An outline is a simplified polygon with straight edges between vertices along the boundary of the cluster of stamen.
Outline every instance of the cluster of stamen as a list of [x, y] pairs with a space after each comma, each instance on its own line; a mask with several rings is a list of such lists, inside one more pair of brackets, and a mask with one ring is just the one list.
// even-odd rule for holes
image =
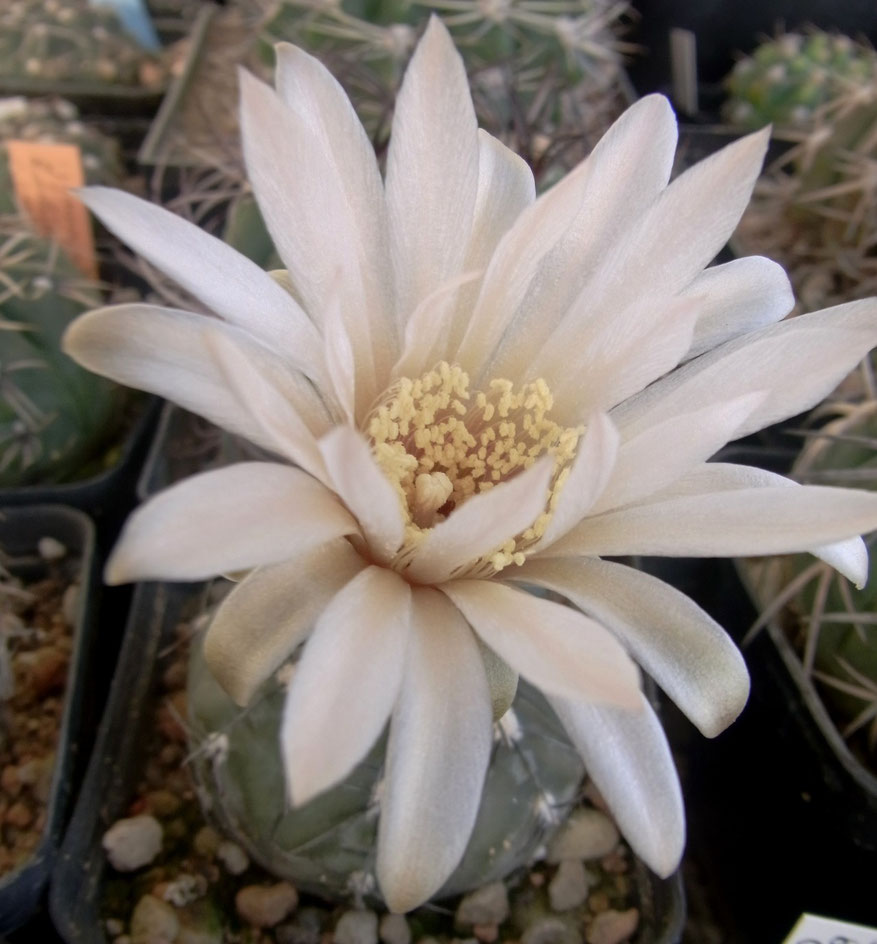
[[467, 568], [467, 575], [480, 575], [524, 562], [526, 548], [535, 543], [544, 532], [568, 473], [582, 429], [563, 427], [548, 417], [554, 401], [546, 382], [540, 378], [516, 389], [509, 379], [493, 379], [484, 391], [469, 391], [469, 375], [458, 366], [442, 362], [418, 379], [402, 378], [387, 391], [369, 417], [366, 428], [377, 461], [398, 492], [406, 515], [406, 539], [398, 560], [404, 561], [432, 528], [474, 494], [483, 492], [529, 468], [544, 454], [554, 457], [554, 468], [543, 511], [528, 529]]

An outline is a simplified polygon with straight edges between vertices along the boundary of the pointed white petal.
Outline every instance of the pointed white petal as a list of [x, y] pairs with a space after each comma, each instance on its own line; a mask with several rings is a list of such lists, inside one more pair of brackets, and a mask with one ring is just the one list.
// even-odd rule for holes
[[640, 712], [630, 712], [615, 708], [585, 704], [554, 698], [551, 704], [583, 759], [587, 770], [608, 805], [619, 828], [636, 854], [658, 875], [666, 878], [678, 867], [685, 844], [685, 818], [680, 786], [671, 754], [660, 723], [644, 697]]
[[120, 383], [160, 395], [271, 451], [279, 449], [276, 439], [253, 421], [251, 411], [230, 386], [209, 351], [214, 340], [237, 349], [252, 362], [287, 403], [289, 412], [297, 415], [308, 430], [325, 430], [329, 421], [328, 414], [309, 382], [289, 369], [286, 363], [246, 333], [217, 319], [182, 311], [143, 304], [127, 304], [93, 310], [77, 318], [68, 328], [62, 340], [62, 349], [84, 367]]
[[[592, 272], [602, 269], [602, 252], [639, 217], [668, 183], [676, 141], [676, 121], [667, 100], [659, 96], [646, 96], [627, 110], [604, 136], [587, 159], [525, 211], [500, 242], [486, 276], [484, 285], [460, 351], [459, 362], [472, 373], [483, 363], [490, 375], [516, 376], [515, 371], [526, 363], [526, 354], [550, 334]], [[490, 359], [511, 322], [515, 322], [514, 343], [509, 347], [507, 365], [500, 371]]]
[[695, 359], [614, 410], [612, 416], [625, 439], [668, 417], [687, 412], [692, 404], [706, 405], [761, 390], [769, 393], [761, 406], [753, 412], [736, 435], [742, 436], [809, 408], [827, 396], [877, 342], [877, 299], [866, 299], [786, 320], [743, 336]]
[[664, 488], [707, 460], [729, 441], [736, 438], [736, 432], [752, 412], [764, 401], [765, 393], [757, 392], [675, 416], [640, 433], [621, 445], [610, 482], [591, 510], [594, 514], [640, 500]]
[[77, 192], [80, 198], [116, 236], [192, 294], [223, 319], [242, 328], [271, 348], [282, 352], [287, 362], [320, 384], [321, 380], [318, 333], [291, 296], [254, 263], [221, 241], [189, 222], [156, 205], [124, 192], [102, 187], [90, 187]]
[[285, 705], [281, 730], [281, 743], [291, 802], [299, 806], [344, 778], [369, 751], [387, 722], [401, 686], [410, 622], [410, 586], [390, 570], [372, 566], [362, 571], [333, 598], [319, 617], [293, 675]]
[[544, 587], [561, 594], [582, 611], [614, 632], [637, 661], [706, 737], [713, 737], [723, 730], [740, 714], [750, 691], [748, 673], [740, 652], [722, 628], [686, 596], [653, 576], [623, 565], [591, 558], [562, 559], [529, 561], [514, 575], [514, 579]]
[[192, 476], [163, 491], [134, 511], [128, 519], [106, 567], [107, 583], [119, 583], [135, 580], [196, 580], [281, 561], [340, 536], [358, 532], [355, 520], [327, 489], [300, 469], [268, 462], [246, 462]]
[[557, 505], [541, 540], [530, 549], [529, 553], [549, 546], [579, 523], [598, 499], [611, 479], [619, 445], [619, 436], [612, 422], [605, 414], [596, 413], [589, 420], [585, 434], [579, 446], [567, 480], [559, 494]]
[[386, 190], [399, 317], [403, 325], [420, 301], [444, 283], [461, 273], [470, 233], [478, 185], [479, 160], [477, 126], [463, 62], [441, 21], [433, 15], [413, 55], [397, 98], [387, 159]]
[[395, 357], [395, 338], [388, 294], [389, 272], [384, 270], [387, 241], [381, 188], [374, 155], [345, 95], [319, 63], [299, 50], [285, 46], [279, 69], [290, 98], [300, 82], [305, 100], [314, 92], [322, 108], [301, 102], [288, 108], [273, 90], [241, 71], [242, 119], [241, 127], [246, 165], [266, 224], [306, 310], [321, 327], [333, 295], [340, 300], [344, 326], [357, 353], [357, 387], [366, 405], [378, 394], [379, 377], [385, 377]]
[[639, 672], [623, 648], [607, 629], [572, 608], [545, 600], [494, 581], [476, 580], [461, 580], [448, 583], [441, 588], [453, 601], [479, 636], [504, 660], [521, 675], [548, 694], [635, 708], [639, 705]]
[[378, 465], [367, 442], [359, 432], [349, 427], [336, 427], [318, 443], [335, 491], [357, 519], [373, 553], [380, 562], [387, 563], [401, 545], [404, 535], [404, 523], [401, 499]]
[[385, 901], [392, 912], [404, 912], [418, 906], [439, 890], [461, 858], [475, 822], [492, 745], [490, 694], [476, 640], [458, 612], [441, 594], [429, 589], [416, 589], [413, 595], [411, 635], [401, 691], [391, 722], [385, 783], [378, 831], [377, 876]]
[[[677, 366], [690, 346], [698, 313], [698, 300], [687, 298], [674, 298], [662, 303], [658, 298], [646, 294], [624, 311], [611, 313], [608, 319], [589, 328], [591, 319], [584, 317], [578, 327], [571, 322], [559, 330], [540, 354], [534, 372], [547, 380], [555, 399], [552, 416], [562, 423], [573, 423], [586, 410], [609, 410]], [[564, 330], [572, 326], [577, 329], [571, 332]]]
[[698, 298], [700, 311], [689, 357], [694, 357], [740, 335], [777, 322], [790, 312], [794, 304], [794, 296], [787, 275], [781, 266], [765, 257], [754, 256], [707, 268], [683, 291], [682, 296]]
[[240, 705], [246, 705], [259, 686], [275, 672], [310, 632], [316, 620], [334, 595], [366, 565], [347, 540], [337, 539], [296, 555], [280, 563], [256, 569], [237, 585], [223, 601], [213, 619], [204, 639], [204, 655], [210, 670], [229, 695]]
[[332, 293], [326, 300], [323, 324], [323, 339], [327, 371], [338, 406], [342, 416], [349, 425], [354, 425], [356, 421], [356, 356], [344, 322], [340, 294]]
[[205, 345], [213, 355], [229, 390], [234, 394], [251, 421], [251, 428], [255, 428], [272, 445], [272, 449], [287, 458], [326, 485], [328, 476], [314, 436], [264, 368], [264, 358], [257, 356], [221, 333], [205, 335]]
[[553, 459], [545, 457], [510, 480], [469, 498], [444, 521], [432, 528], [414, 556], [405, 576], [422, 583], [439, 583], [450, 578], [455, 571], [498, 549], [506, 542], [531, 526], [547, 505], [549, 483], [553, 470]]
[[877, 495], [862, 491], [816, 486], [766, 486], [675, 497], [658, 495], [645, 502], [590, 518], [544, 552], [546, 556], [619, 556], [636, 554], [670, 556], [742, 556], [785, 553], [808, 550], [817, 554], [823, 545], [836, 542], [877, 529]]
[[[797, 487], [797, 483], [783, 476], [755, 467], [713, 462], [696, 468], [662, 492], [662, 496], [673, 497], [704, 494], [744, 488], [777, 487]], [[868, 551], [863, 540], [859, 536], [827, 544], [809, 547], [805, 551], [813, 554], [835, 568], [861, 589], [867, 581], [869, 572]]]

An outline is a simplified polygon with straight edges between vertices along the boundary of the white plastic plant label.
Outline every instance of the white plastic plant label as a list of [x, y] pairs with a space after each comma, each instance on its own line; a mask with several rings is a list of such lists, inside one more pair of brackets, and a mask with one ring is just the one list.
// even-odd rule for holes
[[877, 928], [869, 927], [862, 925], [805, 913], [801, 917], [783, 944], [877, 944]]

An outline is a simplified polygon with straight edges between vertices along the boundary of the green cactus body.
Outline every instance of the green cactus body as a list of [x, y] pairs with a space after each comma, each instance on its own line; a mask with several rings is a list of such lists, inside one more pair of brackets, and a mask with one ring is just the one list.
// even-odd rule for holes
[[[869, 580], [863, 589], [856, 589], [827, 565], [815, 565], [810, 555], [796, 555], [786, 559], [782, 581], [788, 585], [808, 568], [817, 571], [791, 602], [793, 611], [800, 620], [800, 633], [805, 665], [823, 682], [822, 695], [848, 730], [870, 705], [877, 710], [877, 626], [873, 621], [877, 608], [877, 555], [871, 553]], [[852, 409], [847, 408], [840, 417], [827, 424], [805, 449], [793, 472], [797, 479], [815, 484], [877, 489], [877, 400]], [[877, 749], [877, 742], [872, 742], [871, 749]]]
[[123, 405], [123, 389], [75, 364], [60, 351], [60, 337], [71, 319], [102, 303], [98, 285], [83, 277], [57, 245], [18, 228], [14, 220], [0, 227], [0, 424], [0, 487], [64, 481], [81, 476], [84, 464], [119, 425]]
[[66, 81], [101, 85], [160, 86], [165, 82], [164, 68], [125, 32], [115, 11], [110, 7], [94, 5], [87, 0], [4, 0], [0, 14], [0, 85], [5, 80], [25, 80], [36, 85], [53, 85]]
[[[194, 642], [190, 659], [188, 698], [194, 765], [205, 808], [218, 825], [273, 874], [293, 880], [299, 888], [327, 897], [378, 896], [374, 875], [375, 846], [385, 735], [367, 757], [345, 781], [297, 809], [289, 809], [278, 743], [285, 691], [277, 679], [265, 684], [245, 710], [238, 707], [217, 683], [203, 660], [199, 641]], [[437, 897], [448, 896], [496, 880], [530, 861], [578, 798], [584, 772], [582, 763], [543, 697], [522, 681], [513, 707], [496, 726], [495, 745], [476, 826], [463, 860]]]
[[752, 56], [740, 59], [726, 80], [728, 98], [724, 111], [725, 119], [734, 124], [753, 131], [770, 123], [781, 130], [805, 127], [812, 121], [816, 110], [837, 96], [870, 81], [875, 63], [874, 50], [845, 36], [815, 30], [807, 34], [787, 33], [757, 47]]

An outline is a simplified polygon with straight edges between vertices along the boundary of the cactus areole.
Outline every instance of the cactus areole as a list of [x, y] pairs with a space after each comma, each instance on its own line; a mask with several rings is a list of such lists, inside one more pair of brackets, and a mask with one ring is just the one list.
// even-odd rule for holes
[[[290, 44], [277, 47], [277, 91], [242, 74], [242, 135], [253, 191], [286, 271], [275, 277], [193, 225], [128, 194], [91, 187], [83, 198], [108, 227], [199, 299], [216, 317], [147, 305], [101, 308], [78, 319], [65, 335], [66, 351], [92, 370], [163, 395], [272, 451], [274, 459], [241, 463], [191, 477], [159, 494], [132, 515], [107, 566], [108, 580], [241, 578], [217, 609], [203, 643], [206, 668], [232, 701], [260, 712], [273, 684], [280, 732], [244, 738], [221, 726], [222, 708], [205, 709], [204, 672], [192, 674], [207, 732], [222, 738], [220, 786], [264, 861], [283, 855], [265, 837], [258, 796], [267, 812], [323, 803], [329, 832], [339, 789], [386, 736], [386, 756], [369, 807], [373, 822], [350, 821], [357, 841], [374, 828], [373, 876], [390, 909], [407, 911], [452, 886], [480, 832], [479, 807], [495, 751], [494, 718], [508, 707], [518, 678], [542, 693], [635, 852], [662, 876], [676, 869], [685, 841], [679, 781], [661, 727], [640, 689], [640, 664], [708, 737], [717, 734], [741, 712], [749, 689], [744, 661], [722, 629], [686, 597], [658, 580], [610, 558], [627, 555], [712, 556], [811, 550], [860, 583], [868, 571], [861, 533], [877, 527], [877, 494], [796, 484], [761, 470], [707, 461], [725, 443], [819, 402], [877, 341], [877, 301], [861, 301], [783, 322], [793, 302], [784, 270], [758, 256], [707, 268], [740, 218], [762, 163], [767, 133], [747, 136], [669, 182], [676, 141], [675, 119], [665, 98], [649, 95], [627, 110], [582, 164], [537, 199], [529, 166], [477, 126], [462, 62], [442, 22], [433, 17], [413, 53], [396, 104], [385, 178], [347, 96], [321, 63]], [[539, 783], [521, 795], [520, 822], [528, 822], [545, 791]], [[307, 845], [283, 816], [274, 822], [298, 852]], [[521, 708], [499, 720], [531, 739]]]

